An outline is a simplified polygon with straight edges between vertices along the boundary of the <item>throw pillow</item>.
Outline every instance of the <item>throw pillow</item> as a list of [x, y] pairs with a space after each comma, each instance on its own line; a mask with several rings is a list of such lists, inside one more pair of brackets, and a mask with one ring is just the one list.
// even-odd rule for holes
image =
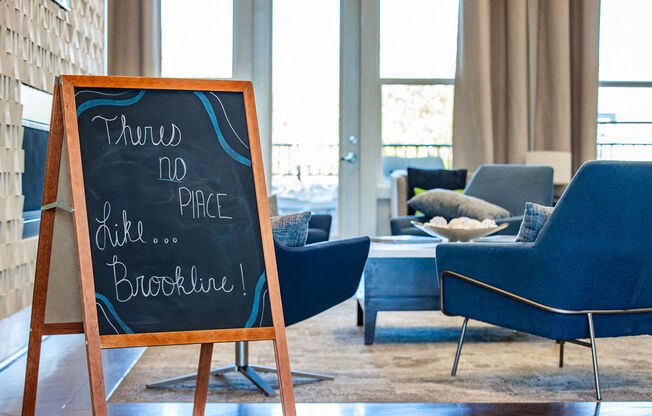
[[[415, 187], [414, 190], [414, 196], [419, 195], [427, 191], [427, 189], [419, 188], [420, 187]], [[465, 189], [454, 189], [453, 191], [460, 194], [463, 194], [464, 190]], [[414, 215], [420, 216], [425, 215], [420, 211], [415, 211]]]
[[[419, 188], [428, 190], [437, 188], [442, 189], [462, 189], [466, 187], [467, 169], [448, 170], [442, 169], [422, 169], [407, 167], [408, 196], [408, 200], [415, 196], [414, 189]], [[408, 214], [414, 214], [414, 210], [408, 206]]]
[[306, 243], [308, 232], [308, 224], [311, 217], [311, 212], [301, 212], [303, 213], [292, 214], [284, 216], [271, 217], [272, 232], [274, 240], [278, 243], [290, 247], [296, 247], [305, 245]]
[[553, 210], [553, 207], [548, 207], [527, 201], [524, 213], [524, 217], [520, 227], [519, 232], [515, 241], [518, 242], [534, 242], [536, 239], [540, 231], [552, 214]]
[[423, 193], [412, 198], [408, 201], [408, 205], [414, 209], [422, 212], [428, 217], [443, 216], [448, 222], [450, 219], [463, 216], [479, 220], [490, 219], [497, 219], [510, 217], [511, 213], [504, 208], [477, 198], [455, 192], [451, 190], [439, 189], [435, 189]]

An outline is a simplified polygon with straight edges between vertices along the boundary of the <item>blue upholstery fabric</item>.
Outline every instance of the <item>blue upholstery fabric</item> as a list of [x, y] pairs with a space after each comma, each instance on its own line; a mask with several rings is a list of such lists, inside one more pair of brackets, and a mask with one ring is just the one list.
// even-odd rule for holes
[[[496, 224], [509, 223], [508, 227], [496, 234], [517, 235], [519, 230], [526, 202], [533, 202], [541, 205], [552, 206], [554, 193], [553, 180], [553, 168], [546, 166], [510, 165], [493, 164], [495, 165], [482, 165], [476, 170], [465, 189], [464, 194], [479, 198], [509, 210], [513, 217], [497, 220]], [[393, 236], [407, 233], [413, 233], [410, 221], [415, 220], [416, 216], [405, 216], [390, 219], [390, 225]], [[418, 229], [416, 235], [426, 235]], [[429, 218], [421, 218], [421, 222], [429, 220]]]
[[369, 237], [359, 237], [290, 248], [283, 246], [275, 242], [275, 250], [284, 315], [286, 325], [291, 325], [316, 315], [352, 297], [356, 292], [369, 251], [370, 241]]
[[[436, 249], [438, 274], [445, 270], [454, 271], [547, 306], [575, 310], [600, 309], [627, 309], [652, 307], [652, 204], [648, 201], [652, 191], [652, 163], [594, 161], [584, 164], [573, 179], [534, 243], [492, 244], [439, 244]], [[442, 311], [553, 339], [588, 338], [587, 316], [566, 316], [542, 311], [447, 276], [444, 280]], [[606, 337], [652, 334], [652, 314], [594, 316], [596, 337]]]
[[310, 219], [308, 226], [308, 234], [306, 244], [311, 244], [324, 241], [328, 241], [330, 234], [332, 220], [332, 216], [329, 214], [313, 214]]

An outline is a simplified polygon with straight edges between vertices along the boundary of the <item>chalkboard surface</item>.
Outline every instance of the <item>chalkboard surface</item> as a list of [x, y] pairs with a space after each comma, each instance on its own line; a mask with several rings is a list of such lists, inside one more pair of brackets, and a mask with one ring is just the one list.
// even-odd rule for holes
[[153, 90], [76, 87], [75, 94], [100, 335], [238, 328], [271, 327], [271, 318], [250, 152], [243, 92]]

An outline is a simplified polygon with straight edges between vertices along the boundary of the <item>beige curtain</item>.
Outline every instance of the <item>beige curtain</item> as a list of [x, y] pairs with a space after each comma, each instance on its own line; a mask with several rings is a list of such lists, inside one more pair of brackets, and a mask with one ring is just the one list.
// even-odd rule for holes
[[160, 0], [108, 0], [108, 74], [126, 76], [146, 76], [153, 77], [160, 76], [161, 70], [161, 29]]
[[572, 151], [574, 170], [584, 161], [595, 158], [598, 76], [599, 0], [461, 0], [453, 127], [454, 165], [472, 170], [485, 163], [523, 163], [527, 150], [549, 150]]

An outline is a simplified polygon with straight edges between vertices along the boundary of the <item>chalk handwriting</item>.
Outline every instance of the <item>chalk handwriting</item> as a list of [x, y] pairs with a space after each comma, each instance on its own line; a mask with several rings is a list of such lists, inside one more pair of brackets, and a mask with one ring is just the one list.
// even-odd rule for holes
[[92, 118], [93, 123], [97, 119], [104, 121], [108, 145], [120, 144], [136, 146], [140, 146], [148, 144], [155, 146], [170, 146], [174, 147], [179, 145], [181, 141], [181, 132], [178, 126], [172, 123], [167, 138], [164, 125], [159, 127], [158, 138], [154, 137], [154, 130], [152, 126], [136, 126], [135, 129], [127, 123], [126, 115], [120, 114], [120, 134], [116, 137], [112, 137], [111, 133], [110, 124], [113, 124], [118, 119], [118, 115], [112, 118], [108, 118], [101, 115], [97, 115]]
[[204, 218], [232, 219], [232, 217], [223, 214], [220, 199], [229, 195], [223, 193], [205, 192], [202, 190], [192, 190], [183, 186], [178, 188], [180, 214], [182, 216], [191, 214], [193, 219]]
[[[128, 243], [147, 243], [143, 238], [143, 225], [142, 221], [137, 221], [136, 226], [135, 235], [132, 235], [132, 221], [129, 220], [126, 210], [122, 210], [121, 223], [119, 227], [117, 222], [109, 221], [111, 213], [111, 205], [109, 201], [105, 201], [101, 218], [94, 218], [100, 224], [95, 234], [95, 245], [100, 250], [104, 250], [109, 245], [112, 247], [120, 247]], [[112, 231], [110, 226], [113, 222], [114, 230]]]
[[169, 181], [174, 182], [181, 182], [187, 173], [187, 169], [185, 161], [179, 157], [174, 158], [174, 164], [169, 157], [159, 157], [159, 180]]
[[223, 275], [221, 279], [215, 277], [200, 277], [194, 265], [190, 267], [190, 275], [188, 279], [182, 275], [182, 266], [176, 266], [173, 275], [147, 276], [141, 275], [130, 277], [127, 267], [123, 262], [119, 261], [118, 256], [114, 255], [110, 262], [106, 263], [113, 273], [115, 292], [117, 301], [123, 303], [127, 302], [138, 296], [146, 297], [163, 296], [167, 297], [174, 296], [183, 296], [213, 292], [231, 293], [234, 289], [234, 285], [229, 283], [228, 277]]

